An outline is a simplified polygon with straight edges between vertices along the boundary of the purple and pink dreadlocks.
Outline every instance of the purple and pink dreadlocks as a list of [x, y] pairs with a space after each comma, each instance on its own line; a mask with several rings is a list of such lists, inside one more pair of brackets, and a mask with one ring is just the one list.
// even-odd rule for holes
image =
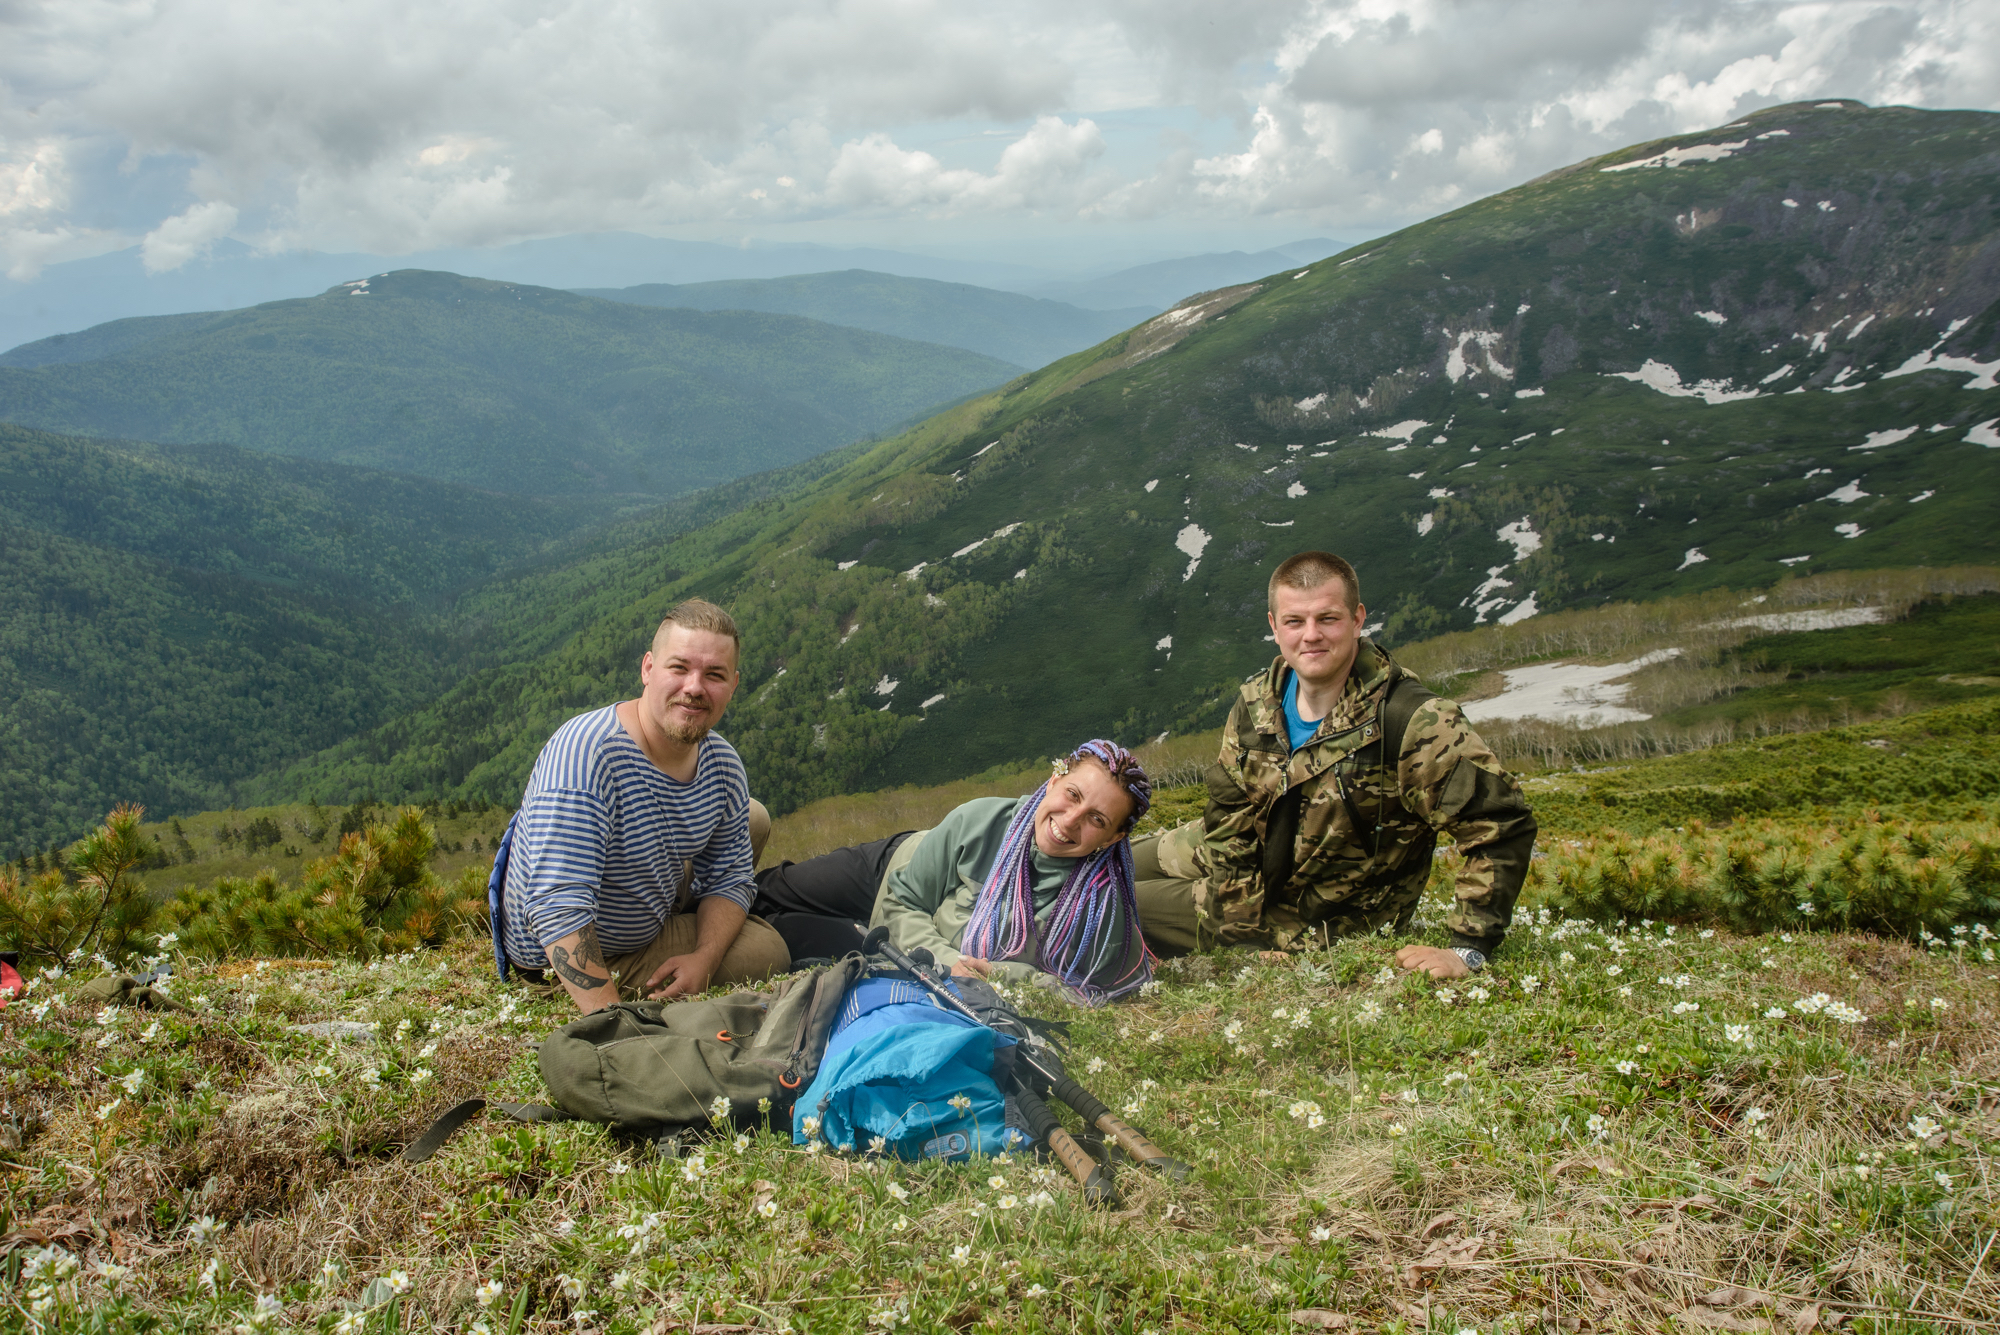
[[[1076, 862], [1059, 891], [1043, 927], [1035, 922], [1031, 860], [1035, 815], [1054, 777], [1022, 800], [1005, 833], [1000, 850], [975, 903], [959, 946], [965, 955], [996, 960], [1026, 958], [1078, 991], [1091, 1005], [1101, 1004], [1136, 990], [1151, 978], [1152, 960], [1140, 928], [1129, 839], [1122, 839]], [[1132, 799], [1133, 808], [1121, 829], [1128, 832], [1150, 808], [1151, 784], [1142, 766], [1128, 750], [1104, 739], [1085, 742], [1057, 767], [1057, 777], [1067, 772], [1068, 764], [1090, 759], [1102, 765]]]

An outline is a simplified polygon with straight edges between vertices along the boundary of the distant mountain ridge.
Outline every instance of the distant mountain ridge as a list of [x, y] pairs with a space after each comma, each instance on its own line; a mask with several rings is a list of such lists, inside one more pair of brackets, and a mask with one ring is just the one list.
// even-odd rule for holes
[[[1268, 660], [1263, 584], [1274, 561], [1303, 547], [1339, 549], [1359, 565], [1372, 633], [1390, 644], [1480, 622], [1517, 621], [1557, 608], [1725, 586], [1762, 587], [1788, 573], [2000, 560], [2000, 214], [2000, 115], [1825, 103], [1777, 107], [1715, 130], [1644, 144], [1572, 167], [1339, 255], [1212, 292], [868, 450], [780, 504], [743, 510], [648, 553], [678, 577], [649, 580], [639, 565], [596, 592], [606, 612], [538, 661], [471, 675], [438, 701], [268, 780], [274, 792], [454, 793], [508, 801], [542, 740], [564, 717], [628, 690], [645, 631], [672, 600], [694, 590], [729, 603], [746, 629], [744, 685], [723, 727], [775, 808], [857, 788], [956, 776], [1105, 734], [1127, 740], [1214, 725], [1241, 677]], [[449, 771], [429, 759], [448, 738], [456, 758]]]
[[1022, 368], [973, 353], [784, 315], [649, 309], [552, 290], [411, 270], [351, 281], [315, 297], [226, 312], [127, 321], [14, 349], [0, 368], [0, 418], [47, 430], [182, 443], [208, 441], [424, 475], [507, 492], [592, 496], [639, 505], [787, 464], [904, 423], [924, 412], [1012, 379]]
[[453, 248], [396, 256], [311, 252], [262, 253], [228, 238], [178, 269], [160, 274], [146, 271], [138, 247], [51, 266], [25, 283], [0, 279], [0, 349], [126, 318], [245, 307], [306, 296], [347, 280], [387, 272], [416, 269], [457, 273], [500, 282], [559, 288], [618, 287], [647, 282], [693, 283], [726, 279], [758, 279], [855, 267], [913, 277], [1004, 286], [1046, 281], [1054, 275], [1031, 266], [976, 259], [956, 260], [876, 248], [849, 248], [802, 244], [731, 245], [612, 232], [541, 239], [488, 248]]
[[986, 288], [857, 270], [757, 280], [735, 280], [682, 285], [650, 284], [615, 289], [582, 288], [580, 294], [641, 305], [718, 311], [743, 310], [789, 314], [977, 352], [1022, 367], [1035, 368], [1098, 343], [1157, 312], [1151, 305], [1113, 311], [1087, 310], [1059, 302]]
[[1347, 243], [1318, 238], [1257, 252], [1217, 252], [1152, 262], [1091, 279], [1047, 281], [1018, 288], [1029, 294], [1094, 310], [1145, 309], [1149, 315], [1167, 309], [1196, 294], [1254, 280], [1288, 266], [1310, 264], [1347, 248]]

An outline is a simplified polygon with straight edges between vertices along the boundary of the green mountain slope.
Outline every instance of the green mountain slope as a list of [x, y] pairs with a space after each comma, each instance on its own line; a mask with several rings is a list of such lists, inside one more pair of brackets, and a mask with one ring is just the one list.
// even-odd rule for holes
[[[0, 418], [49, 430], [183, 443], [221, 441], [266, 451], [399, 471], [512, 492], [623, 497], [641, 503], [788, 464], [910, 420], [920, 413], [1005, 381], [1020, 368], [975, 354], [781, 315], [648, 309], [559, 291], [404, 270], [332, 289], [321, 296], [224, 313], [207, 322], [142, 321], [144, 339], [114, 326], [16, 349], [0, 372]], [[76, 339], [109, 351], [89, 361], [49, 361]]]
[[685, 497], [605, 525], [593, 500], [506, 496], [408, 476], [214, 446], [172, 446], [66, 437], [0, 424], [0, 726], [0, 855], [72, 840], [119, 800], [141, 801], [159, 818], [236, 802], [244, 780], [311, 754], [434, 700], [470, 670], [490, 663], [530, 661], [629, 599], [620, 589], [664, 574], [652, 553], [681, 533], [775, 494], [795, 491], [861, 453], [861, 445]]
[[2000, 425], [2000, 116], [1837, 105], [1778, 107], [1738, 124], [1589, 161], [1309, 268], [1205, 296], [869, 451], [798, 495], [748, 510], [654, 550], [654, 584], [635, 566], [619, 606], [540, 660], [472, 676], [437, 703], [296, 769], [282, 782], [318, 794], [457, 791], [507, 801], [541, 740], [562, 717], [628, 689], [647, 630], [670, 600], [696, 589], [732, 603], [749, 628], [745, 686], [724, 727], [777, 807], [857, 786], [958, 774], [1107, 732], [1125, 739], [1213, 724], [1234, 682], [1264, 661], [1263, 584], [1272, 563], [1300, 547], [1332, 547], [1357, 561], [1376, 633], [1389, 641], [1590, 602], [1767, 583], [1790, 572], [1996, 560]]
[[453, 486], [412, 477], [213, 445], [174, 446], [62, 436], [0, 423], [0, 518], [91, 546], [119, 549], [174, 565], [316, 595], [428, 606], [547, 547], [566, 542], [598, 513], [588, 500], [526, 498]]
[[119, 800], [138, 800], [162, 813], [226, 804], [233, 781], [312, 752], [427, 701], [461, 675], [483, 625], [474, 615], [442, 616], [455, 590], [566, 542], [592, 504], [499, 495], [398, 475], [211, 446], [173, 447], [57, 436], [0, 423], [0, 675], [0, 850], [71, 838]]
[[578, 289], [583, 295], [647, 306], [721, 311], [736, 310], [791, 314], [920, 341], [967, 349], [1019, 366], [1037, 367], [1094, 345], [1157, 312], [1157, 305], [1119, 310], [1086, 310], [1064, 303], [974, 286], [857, 270], [760, 280], [736, 280], [689, 284], [650, 284], [618, 289]]

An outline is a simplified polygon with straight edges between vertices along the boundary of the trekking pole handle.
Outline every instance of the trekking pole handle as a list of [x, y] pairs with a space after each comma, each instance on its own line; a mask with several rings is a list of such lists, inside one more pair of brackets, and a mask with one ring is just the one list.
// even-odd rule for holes
[[897, 968], [909, 973], [924, 988], [944, 1003], [945, 1007], [984, 1027], [988, 1027], [975, 1012], [908, 955], [890, 941], [887, 926], [877, 926], [864, 939], [863, 954], [881, 953]]
[[1118, 1117], [1104, 1104], [1075, 1082], [1073, 1078], [1065, 1075], [1053, 1085], [1053, 1094], [1077, 1111], [1079, 1115], [1115, 1140], [1122, 1148], [1144, 1167], [1178, 1181], [1184, 1180], [1193, 1172], [1188, 1165], [1169, 1156], [1141, 1133]]
[[1107, 1167], [1096, 1160], [1060, 1125], [1053, 1112], [1043, 1100], [1016, 1081], [1015, 1097], [1017, 1105], [1036, 1140], [1045, 1144], [1082, 1187], [1086, 1204], [1115, 1208], [1120, 1202]]

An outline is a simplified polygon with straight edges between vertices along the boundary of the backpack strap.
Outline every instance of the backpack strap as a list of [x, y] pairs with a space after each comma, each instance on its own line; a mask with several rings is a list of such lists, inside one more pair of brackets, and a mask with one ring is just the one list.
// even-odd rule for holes
[[[1417, 709], [1437, 696], [1413, 676], [1400, 676], [1391, 682], [1380, 709], [1380, 735], [1378, 739], [1378, 754], [1384, 787], [1395, 789], [1401, 802], [1400, 788], [1394, 784], [1394, 775], [1406, 733]], [[1374, 829], [1375, 852], [1379, 856], [1382, 826], [1379, 822]]]
[[511, 843], [519, 817], [518, 810], [510, 819], [495, 849], [494, 863], [488, 882], [489, 921], [497, 975], [502, 982], [508, 981], [509, 967], [503, 939], [502, 910], [504, 886], [511, 850]]
[[420, 1163], [433, 1156], [458, 1129], [489, 1106], [515, 1120], [525, 1122], [561, 1122], [577, 1120], [561, 1110], [544, 1105], [517, 1103], [475, 1097], [462, 1101], [437, 1118], [421, 1137], [406, 1148], [401, 1157], [408, 1163]]
[[[1381, 716], [1381, 756], [1384, 769], [1388, 769], [1399, 759], [1402, 742], [1417, 709], [1437, 696], [1413, 676], [1398, 676], [1386, 693]], [[1396, 743], [1394, 751], [1388, 746], [1391, 739]]]

